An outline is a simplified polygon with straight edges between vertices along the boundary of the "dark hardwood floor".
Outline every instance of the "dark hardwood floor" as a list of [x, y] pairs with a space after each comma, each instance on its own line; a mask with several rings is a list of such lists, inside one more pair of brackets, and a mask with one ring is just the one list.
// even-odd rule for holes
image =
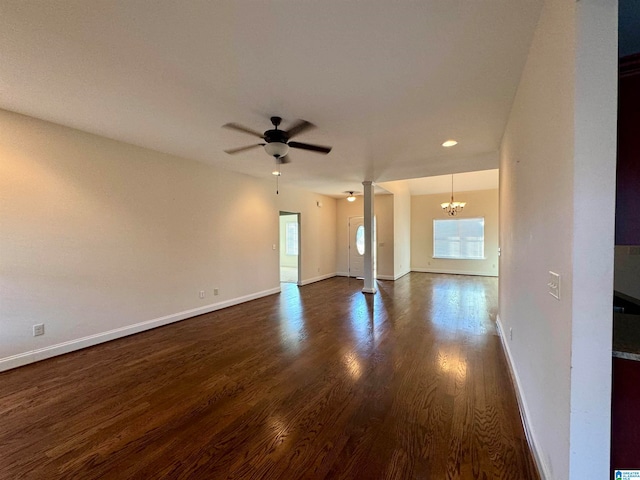
[[0, 478], [5, 479], [368, 479], [538, 479], [522, 428], [509, 373], [494, 322], [497, 299], [497, 279], [412, 273], [395, 282], [379, 282], [377, 296], [361, 294], [362, 281], [340, 277], [302, 287], [284, 284], [282, 293], [0, 374]]

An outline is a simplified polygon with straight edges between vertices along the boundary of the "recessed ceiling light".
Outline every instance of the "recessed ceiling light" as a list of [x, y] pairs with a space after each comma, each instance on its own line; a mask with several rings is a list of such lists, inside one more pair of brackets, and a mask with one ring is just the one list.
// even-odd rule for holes
[[455, 140], [451, 139], [446, 141], [441, 145], [444, 147], [451, 147], [457, 145], [458, 142]]

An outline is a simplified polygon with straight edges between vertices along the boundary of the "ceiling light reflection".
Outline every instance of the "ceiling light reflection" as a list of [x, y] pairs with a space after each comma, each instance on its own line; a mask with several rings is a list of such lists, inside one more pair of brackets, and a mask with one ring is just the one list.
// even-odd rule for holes
[[273, 437], [271, 443], [270, 448], [274, 449], [281, 445], [285, 443], [289, 435], [289, 428], [285, 421], [279, 416], [273, 416], [268, 419], [268, 427], [271, 431], [273, 433]]
[[447, 351], [442, 348], [438, 353], [437, 361], [439, 369], [443, 374], [449, 375], [454, 377], [458, 380], [465, 380], [467, 375], [467, 369], [468, 367], [466, 358], [456, 352]]
[[354, 352], [350, 352], [344, 355], [343, 361], [347, 370], [351, 376], [354, 380], [358, 380], [362, 373], [362, 368], [360, 363], [355, 353]]

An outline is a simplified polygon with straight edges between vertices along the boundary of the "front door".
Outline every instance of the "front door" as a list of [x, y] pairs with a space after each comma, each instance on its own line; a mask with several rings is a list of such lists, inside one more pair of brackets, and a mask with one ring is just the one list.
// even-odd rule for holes
[[351, 277], [364, 278], [364, 255], [365, 251], [364, 232], [364, 221], [363, 217], [349, 217], [349, 250], [348, 254], [349, 258], [349, 276]]

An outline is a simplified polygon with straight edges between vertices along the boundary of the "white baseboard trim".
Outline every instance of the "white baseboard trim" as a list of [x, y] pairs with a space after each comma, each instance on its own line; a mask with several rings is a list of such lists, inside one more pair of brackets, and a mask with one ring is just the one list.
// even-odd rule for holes
[[382, 280], [395, 281], [402, 277], [402, 276], [406, 275], [411, 272], [409, 271], [396, 275], [384, 275], [378, 274], [375, 279]]
[[515, 387], [517, 400], [521, 417], [527, 441], [532, 452], [539, 472], [543, 480], [552, 478], [550, 469], [543, 459], [531, 425], [529, 420], [530, 416], [526, 401], [523, 395], [520, 380], [516, 369], [508, 342], [504, 334], [503, 326], [499, 314], [496, 320], [497, 329], [505, 354], [513, 383]]
[[[382, 280], [387, 280], [394, 281], [410, 273], [411, 271], [412, 270], [408, 270], [404, 272], [394, 276], [390, 275], [384, 275], [378, 274], [375, 279]], [[336, 276], [345, 277], [349, 276], [348, 272], [338, 272], [334, 275]]]
[[427, 273], [450, 274], [467, 275], [497, 277], [498, 275], [494, 273], [488, 272], [479, 272], [463, 270], [445, 269], [426, 268], [420, 267], [412, 267], [410, 271], [417, 272]]
[[225, 308], [281, 292], [281, 287], [274, 288], [217, 303], [204, 306], [149, 320], [69, 341], [18, 354], [0, 359], [0, 372], [15, 368], [56, 356], [61, 355], [92, 346], [155, 328]]
[[383, 280], [394, 281], [395, 279], [396, 278], [392, 275], [382, 275], [378, 274], [376, 277], [377, 280]]
[[302, 286], [306, 285], [320, 281], [335, 277], [338, 274], [334, 273], [329, 273], [331, 274], [327, 274], [307, 279], [301, 281], [299, 285]]

